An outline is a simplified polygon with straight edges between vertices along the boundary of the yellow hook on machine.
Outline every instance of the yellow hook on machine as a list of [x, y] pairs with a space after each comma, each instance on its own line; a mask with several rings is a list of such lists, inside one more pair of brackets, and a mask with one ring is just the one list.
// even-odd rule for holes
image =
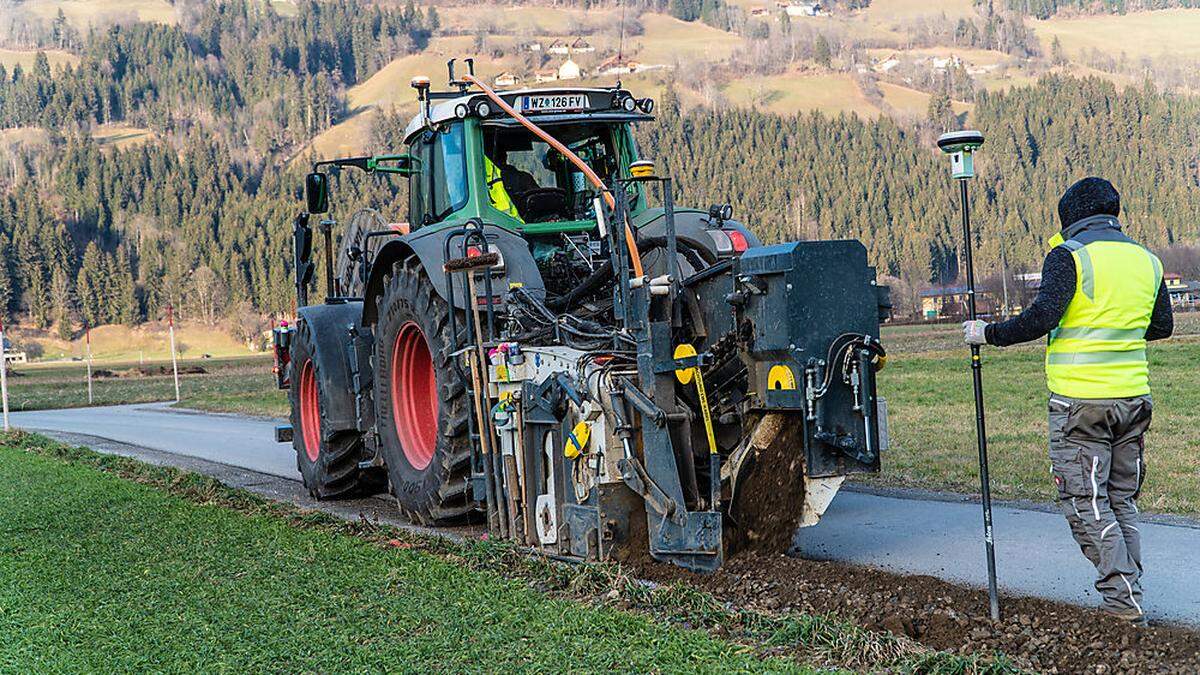
[[[675, 374], [679, 382], [686, 385], [690, 383], [694, 377], [696, 383], [700, 406], [704, 423], [710, 454], [718, 453], [707, 396], [700, 368], [695, 366], [675, 370]], [[677, 360], [697, 356], [697, 350], [690, 343], [681, 343], [674, 349], [673, 358]]]

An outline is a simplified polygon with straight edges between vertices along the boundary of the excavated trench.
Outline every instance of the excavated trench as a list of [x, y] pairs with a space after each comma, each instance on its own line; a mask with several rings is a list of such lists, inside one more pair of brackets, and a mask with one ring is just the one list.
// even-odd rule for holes
[[775, 613], [797, 612], [835, 615], [871, 629], [888, 631], [911, 638], [929, 647], [965, 655], [1001, 651], [1024, 670], [1049, 673], [1200, 673], [1200, 633], [1185, 628], [1162, 626], [1138, 628], [1089, 609], [1034, 598], [1002, 597], [1003, 620], [994, 624], [987, 616], [987, 592], [956, 585], [928, 576], [907, 576], [838, 563], [806, 560], [775, 553], [763, 553], [753, 547], [729, 558], [722, 569], [711, 575], [697, 575], [662, 563], [644, 562], [633, 569], [638, 577], [659, 582], [682, 582], [705, 591], [734, 606]]

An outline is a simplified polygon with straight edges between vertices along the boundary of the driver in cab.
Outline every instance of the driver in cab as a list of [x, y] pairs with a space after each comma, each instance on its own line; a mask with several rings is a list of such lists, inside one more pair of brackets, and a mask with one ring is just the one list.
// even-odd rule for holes
[[540, 187], [532, 175], [514, 166], [508, 161], [510, 152], [520, 151], [516, 139], [499, 138], [493, 144], [490, 152], [485, 152], [484, 158], [485, 170], [485, 178], [491, 203], [498, 210], [511, 216], [519, 221], [524, 222], [520, 214], [517, 204], [523, 195]]

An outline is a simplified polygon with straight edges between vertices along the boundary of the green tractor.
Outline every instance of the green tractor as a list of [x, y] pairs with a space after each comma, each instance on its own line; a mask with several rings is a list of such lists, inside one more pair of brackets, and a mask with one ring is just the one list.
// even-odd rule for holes
[[[888, 300], [858, 241], [796, 242], [765, 247], [722, 203], [707, 209], [675, 208], [671, 181], [639, 154], [632, 125], [652, 120], [653, 102], [621, 88], [560, 88], [494, 92], [470, 73], [458, 80], [450, 61], [450, 90], [435, 93], [426, 78], [413, 79], [421, 109], [405, 130], [406, 154], [318, 161], [306, 179], [306, 210], [294, 220], [297, 323], [276, 333], [279, 387], [289, 389], [293, 419], [276, 437], [292, 441], [306, 489], [320, 499], [388, 488], [406, 517], [429, 526], [485, 521], [490, 532], [553, 555], [592, 560], [644, 555], [702, 572], [718, 568], [731, 547], [788, 547], [797, 524], [814, 524], [848, 474], [878, 471], [887, 440], [885, 407], [876, 394], [875, 374], [885, 360], [878, 327]], [[408, 180], [408, 222], [389, 226], [381, 217], [357, 218], [343, 234], [335, 266], [328, 171], [351, 167]], [[324, 236], [325, 301], [311, 306], [313, 227]]]

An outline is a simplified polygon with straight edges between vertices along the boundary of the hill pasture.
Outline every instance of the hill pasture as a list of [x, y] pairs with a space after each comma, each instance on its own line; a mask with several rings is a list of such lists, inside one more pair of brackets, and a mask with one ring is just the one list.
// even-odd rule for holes
[[1169, 56], [1175, 58], [1200, 59], [1200, 9], [1169, 9], [1165, 10], [1129, 13], [1124, 15], [1100, 15], [1071, 18], [1055, 18], [1030, 22], [1045, 50], [1049, 50], [1052, 40], [1057, 37], [1069, 57], [1076, 58], [1093, 48], [1115, 56], [1123, 53], [1129, 58]]
[[[28, 71], [33, 67], [38, 51], [34, 50], [20, 50], [0, 48], [0, 64], [10, 71], [15, 65], [20, 65], [23, 70]], [[77, 55], [62, 50], [51, 49], [42, 50], [45, 54], [52, 70], [67, 66], [75, 66], [80, 60]]]
[[80, 30], [86, 30], [90, 27], [100, 27], [131, 20], [172, 24], [179, 22], [176, 8], [166, 0], [28, 0], [19, 6], [44, 20], [53, 20], [60, 9], [68, 21]]

